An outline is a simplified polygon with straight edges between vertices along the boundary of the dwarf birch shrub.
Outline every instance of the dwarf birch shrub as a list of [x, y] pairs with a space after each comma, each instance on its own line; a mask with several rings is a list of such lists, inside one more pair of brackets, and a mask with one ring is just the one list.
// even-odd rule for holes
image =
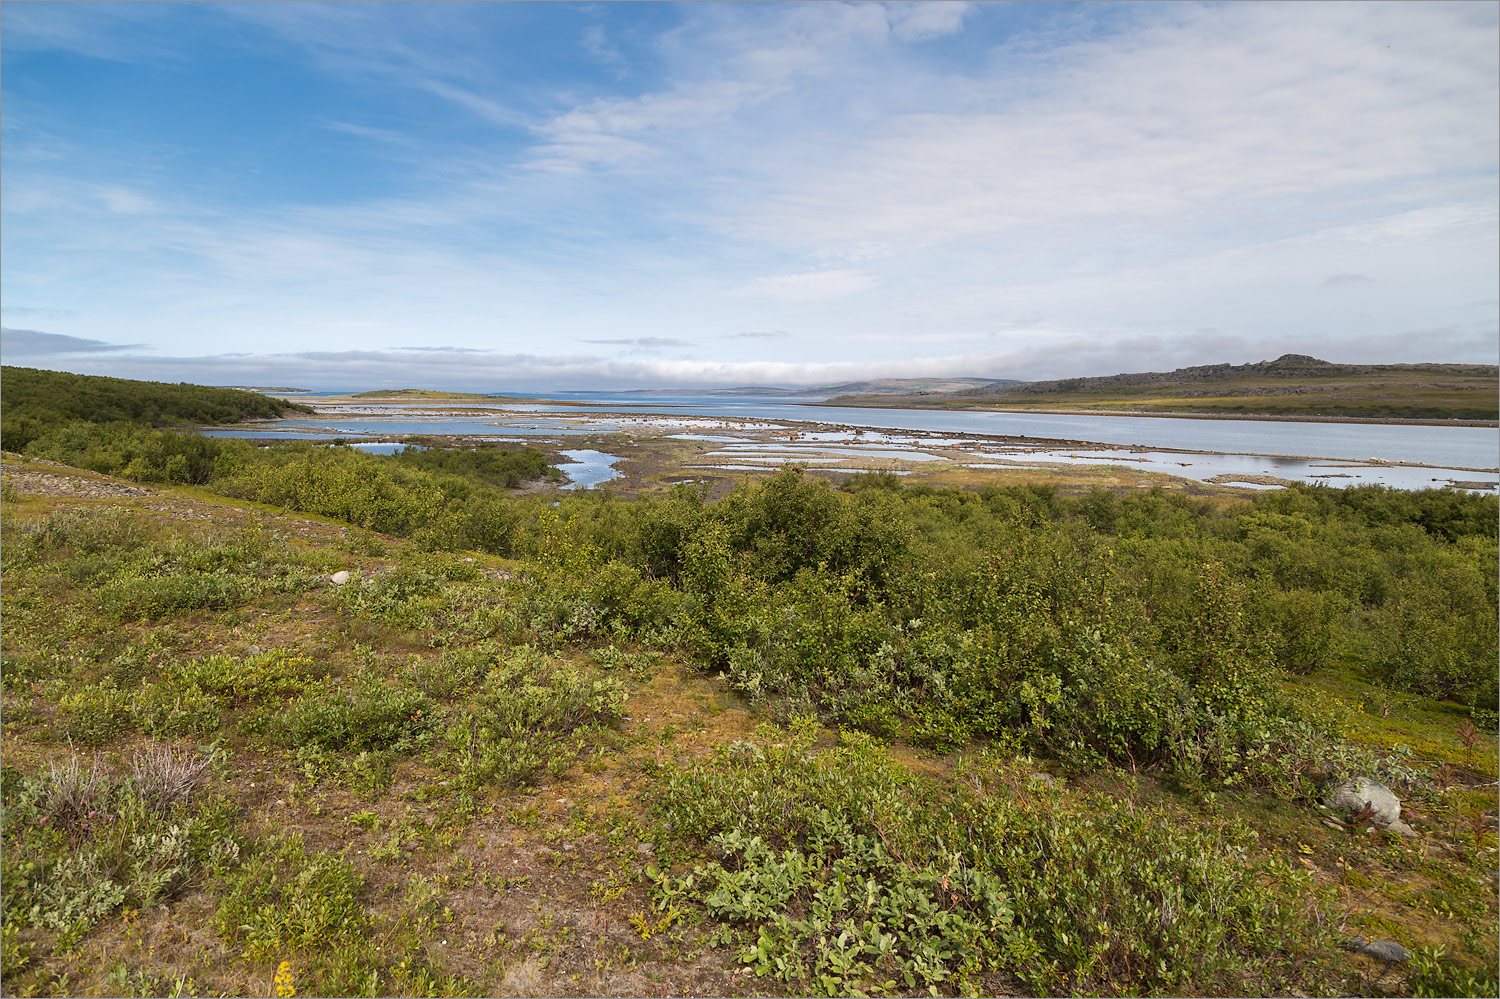
[[368, 934], [369, 922], [359, 898], [365, 883], [352, 866], [338, 854], [324, 852], [308, 855], [298, 833], [264, 840], [245, 863], [219, 880], [220, 901], [213, 923], [224, 940], [242, 944], [246, 956], [257, 958], [275, 957], [290, 951], [332, 951], [358, 944]]
[[614, 676], [602, 676], [547, 657], [527, 645], [496, 661], [471, 699], [471, 705], [451, 720], [444, 734], [447, 766], [459, 773], [464, 792], [471, 794], [483, 786], [524, 786], [538, 783], [544, 773], [556, 776], [566, 771], [586, 744], [579, 731], [609, 725], [622, 716], [626, 695], [622, 679]]
[[659, 908], [693, 902], [722, 927], [714, 939], [731, 945], [742, 964], [795, 990], [832, 995], [870, 988], [993, 991], [996, 973], [1011, 973], [1042, 994], [1263, 992], [1320, 986], [1336, 953], [1322, 916], [1331, 906], [1307, 877], [1283, 862], [1247, 863], [1256, 835], [1240, 823], [1185, 824], [1176, 815], [1098, 796], [1075, 799], [1034, 778], [1027, 759], [988, 754], [961, 768], [953, 782], [940, 786], [907, 772], [866, 740], [846, 738], [837, 750], [812, 752], [812, 726], [803, 725], [770, 744], [731, 746], [707, 763], [657, 776], [652, 810], [664, 826], [665, 856], [673, 842], [708, 851], [708, 858], [685, 873], [650, 871]]
[[306, 690], [280, 715], [276, 729], [279, 740], [291, 747], [316, 746], [329, 751], [344, 752], [378, 751], [391, 749], [411, 751], [431, 725], [431, 704], [422, 693], [386, 684], [379, 678], [364, 673], [335, 683], [324, 681]]

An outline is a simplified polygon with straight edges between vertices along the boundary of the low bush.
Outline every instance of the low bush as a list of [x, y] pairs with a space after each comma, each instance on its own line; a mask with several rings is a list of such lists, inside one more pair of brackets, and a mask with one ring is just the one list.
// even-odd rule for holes
[[734, 746], [709, 763], [657, 778], [654, 811], [673, 841], [709, 848], [717, 857], [683, 875], [650, 871], [660, 909], [692, 901], [723, 928], [714, 939], [734, 944], [742, 964], [797, 991], [831, 995], [872, 988], [995, 991], [1000, 973], [1014, 975], [1042, 994], [1259, 994], [1319, 986], [1328, 979], [1335, 951], [1322, 914], [1330, 905], [1307, 876], [1278, 860], [1248, 861], [1256, 834], [1235, 822], [1199, 828], [1158, 810], [1100, 797], [1073, 800], [1032, 776], [1028, 759], [985, 755], [963, 768], [946, 792], [898, 766], [865, 739], [848, 739], [836, 751], [811, 752], [812, 728], [802, 727], [768, 746]]
[[153, 745], [135, 758], [127, 777], [104, 770], [97, 761], [86, 769], [75, 756], [43, 777], [8, 771], [3, 782], [5, 851], [0, 863], [3, 873], [3, 922], [8, 927], [45, 929], [72, 940], [123, 905], [146, 906], [173, 897], [212, 874], [225, 872], [237, 862], [240, 846], [233, 805], [203, 793], [213, 776], [211, 758]]
[[585, 743], [573, 734], [583, 729], [606, 725], [621, 717], [626, 696], [622, 681], [615, 677], [590, 675], [566, 663], [549, 659], [530, 647], [521, 647], [495, 663], [467, 708], [451, 721], [445, 733], [447, 765], [458, 772], [467, 794], [483, 786], [523, 786], [537, 783], [544, 774], [561, 775], [572, 763]]
[[280, 714], [275, 725], [276, 738], [289, 747], [316, 746], [326, 750], [347, 753], [393, 750], [412, 751], [431, 727], [431, 704], [421, 692], [404, 690], [367, 674], [361, 674], [340, 682], [322, 682], [307, 689]]
[[246, 956], [259, 959], [275, 958], [298, 952], [336, 952], [359, 944], [369, 933], [369, 922], [359, 898], [364, 888], [363, 880], [350, 864], [338, 854], [324, 852], [308, 855], [298, 833], [263, 840], [241, 866], [218, 880], [221, 899], [213, 921], [223, 939], [242, 945]]
[[57, 704], [56, 730], [60, 736], [74, 744], [86, 747], [98, 747], [114, 741], [133, 727], [129, 697], [108, 681], [81, 687], [60, 697]]
[[188, 689], [196, 689], [230, 700], [238, 706], [260, 705], [280, 701], [300, 693], [328, 675], [328, 669], [299, 649], [287, 647], [240, 657], [223, 654], [212, 654], [180, 662], [166, 671], [171, 684]]

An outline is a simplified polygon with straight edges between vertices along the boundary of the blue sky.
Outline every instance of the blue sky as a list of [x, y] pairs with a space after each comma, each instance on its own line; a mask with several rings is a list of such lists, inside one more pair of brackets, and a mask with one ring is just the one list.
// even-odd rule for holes
[[1500, 340], [1497, 155], [1500, 144], [1500, 37], [1495, 4], [404, 4], [3, 4], [0, 110], [0, 295], [5, 363], [209, 383], [509, 390], [821, 383], [868, 377], [947, 375], [1040, 378], [1264, 359], [1290, 350], [1344, 361], [1496, 361]]

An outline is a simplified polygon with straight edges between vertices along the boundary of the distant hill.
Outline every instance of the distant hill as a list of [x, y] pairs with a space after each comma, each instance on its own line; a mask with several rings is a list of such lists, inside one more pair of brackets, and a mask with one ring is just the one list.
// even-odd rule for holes
[[825, 400], [824, 405], [856, 403], [861, 406], [890, 407], [1100, 411], [1105, 412], [1173, 412], [1230, 416], [1311, 416], [1392, 419], [1495, 421], [1500, 414], [1500, 369], [1493, 365], [1433, 364], [1350, 365], [1333, 363], [1301, 354], [1286, 354], [1276, 359], [1240, 365], [1220, 364], [1181, 368], [1170, 372], [1145, 372], [1022, 383], [992, 383], [958, 390], [939, 398], [920, 392], [890, 393], [875, 396], [847, 394]]
[[677, 396], [696, 393], [718, 396], [785, 397], [818, 397], [900, 393], [905, 394], [944, 394], [990, 386], [1021, 384], [1015, 380], [948, 377], [901, 379], [897, 378], [876, 379], [806, 387], [766, 386], [740, 386], [729, 388], [680, 389], [642, 389], [610, 394], [650, 396]]
[[993, 388], [1023, 384], [1014, 379], [987, 379], [963, 377], [944, 378], [886, 378], [821, 386], [814, 390], [809, 390], [808, 394], [818, 394], [827, 393], [834, 396], [862, 395], [896, 393], [930, 395], [960, 394]]
[[43, 433], [60, 424], [75, 421], [98, 423], [125, 422], [152, 427], [216, 423], [233, 423], [248, 419], [270, 419], [289, 413], [313, 413], [310, 407], [242, 390], [133, 380], [6, 366], [0, 369], [0, 437], [6, 450], [19, 451]]
[[350, 398], [358, 399], [409, 400], [483, 400], [495, 397], [486, 394], [417, 389], [387, 389], [366, 391], [352, 394]]

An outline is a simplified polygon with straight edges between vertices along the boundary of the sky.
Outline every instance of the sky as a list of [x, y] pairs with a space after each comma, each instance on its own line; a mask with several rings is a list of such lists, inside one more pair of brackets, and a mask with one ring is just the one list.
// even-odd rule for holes
[[877, 377], [960, 376], [1036, 379], [1255, 361], [1294, 351], [1341, 362], [1496, 362], [1500, 349], [1500, 35], [1496, 3], [850, 4], [5, 3], [0, 6], [0, 348], [5, 364], [209, 384], [523, 391], [820, 384]]

